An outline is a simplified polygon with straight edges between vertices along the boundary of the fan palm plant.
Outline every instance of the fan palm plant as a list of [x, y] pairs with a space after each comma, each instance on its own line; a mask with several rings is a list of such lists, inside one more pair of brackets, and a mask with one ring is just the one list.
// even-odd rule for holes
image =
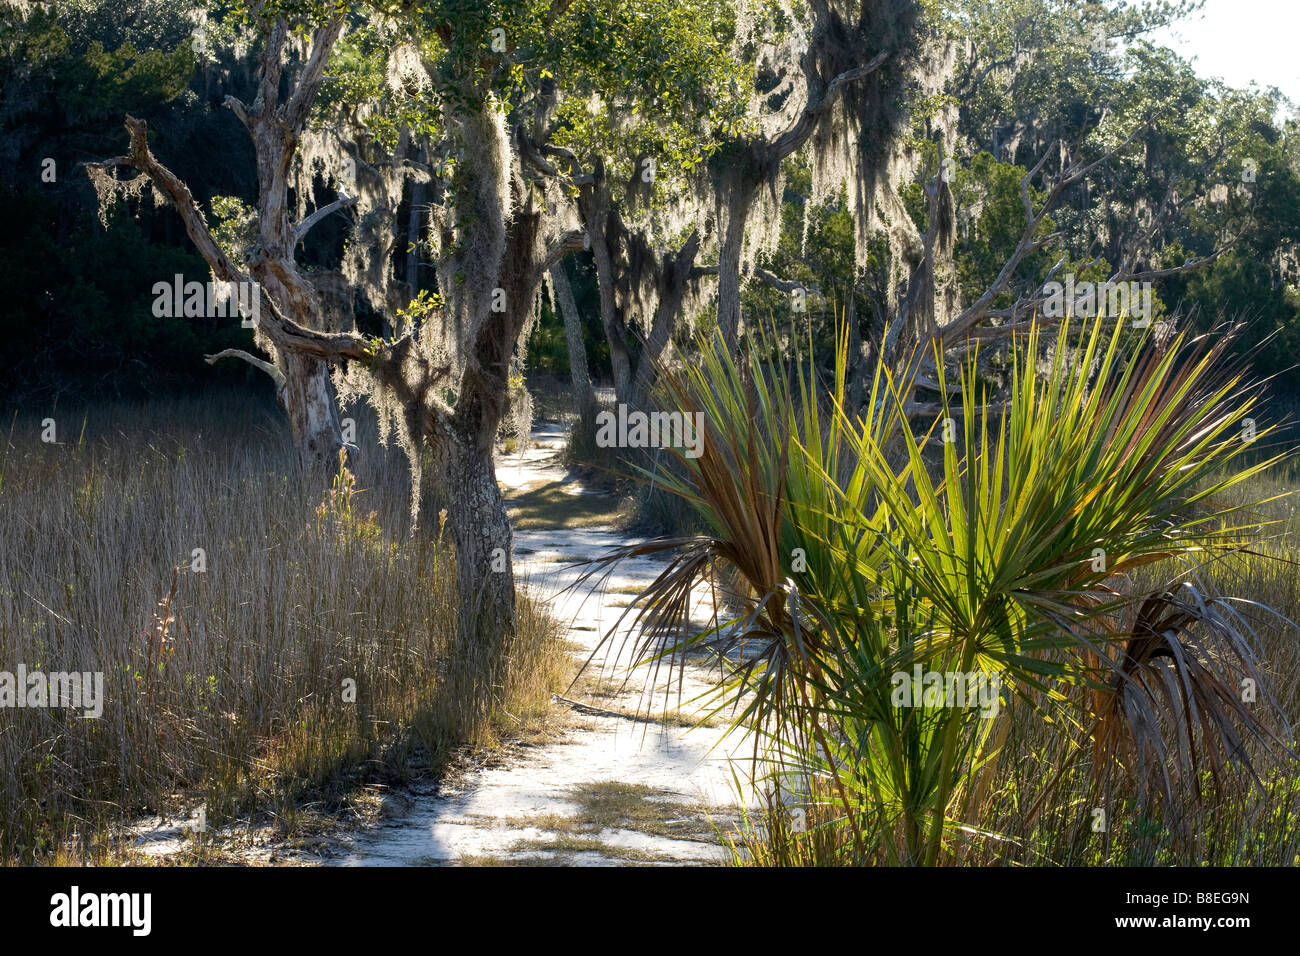
[[[825, 382], [807, 360], [788, 368], [773, 357], [774, 333], [758, 334], [747, 358], [735, 360], [717, 339], [700, 338], [698, 361], [663, 371], [660, 404], [704, 420], [704, 447], [698, 458], [679, 453], [681, 477], [659, 478], [697, 510], [707, 533], [659, 540], [611, 552], [587, 572], [599, 575], [627, 556], [667, 552], [669, 566], [626, 610], [636, 659], [672, 666], [705, 649], [729, 670], [713, 705], [753, 732], [751, 777], [775, 795], [769, 817], [793, 799], [817, 822], [819, 846], [836, 847], [838, 861], [936, 865], [962, 843], [997, 838], [965, 820], [991, 780], [1012, 719], [1083, 728], [1083, 745], [1056, 751], [1064, 764], [1090, 748], [1095, 785], [1107, 789], [1117, 770], [1173, 811], [1178, 795], [1200, 795], [1202, 767], [1222, 786], [1252, 774], [1251, 753], [1288, 754], [1284, 717], [1271, 702], [1246, 620], [1199, 583], [1195, 571], [1218, 554], [1247, 546], [1258, 527], [1241, 497], [1229, 505], [1224, 494], [1282, 458], [1256, 455], [1251, 443], [1273, 434], [1253, 423], [1261, 391], [1230, 351], [1231, 335], [1148, 337], [1129, 355], [1121, 322], [1061, 326], [1048, 350], [1037, 327], [1012, 347], [1009, 395], [998, 405], [971, 361], [961, 372], [960, 404], [920, 427], [903, 412], [902, 390], [882, 367], [861, 410], [845, 407], [845, 337]], [[714, 620], [703, 634], [691, 634], [686, 620], [701, 585], [714, 591]], [[1238, 691], [1245, 679], [1265, 690], [1249, 705]], [[1154, 586], [1140, 568], [1174, 575]]]

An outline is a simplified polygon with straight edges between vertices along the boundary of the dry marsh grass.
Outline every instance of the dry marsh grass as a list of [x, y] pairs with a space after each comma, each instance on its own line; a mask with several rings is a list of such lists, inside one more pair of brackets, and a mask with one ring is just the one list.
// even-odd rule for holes
[[[0, 728], [0, 861], [85, 860], [98, 854], [115, 825], [143, 814], [177, 815], [201, 801], [210, 825], [262, 810], [285, 811], [307, 798], [328, 808], [371, 779], [391, 781], [439, 768], [459, 748], [490, 745], [545, 715], [551, 691], [567, 682], [569, 659], [556, 626], [537, 605], [521, 600], [520, 627], [509, 648], [454, 648], [457, 601], [453, 554], [437, 539], [409, 534], [407, 478], [378, 451], [355, 467], [362, 478], [354, 488], [305, 491], [295, 477], [282, 421], [276, 410], [234, 395], [13, 417], [0, 441], [0, 670], [102, 671], [105, 701], [98, 720], [68, 709], [6, 708]], [[40, 441], [44, 417], [54, 417], [58, 443]], [[486, 720], [473, 703], [488, 692], [493, 700]], [[378, 447], [363, 433], [362, 449]]]

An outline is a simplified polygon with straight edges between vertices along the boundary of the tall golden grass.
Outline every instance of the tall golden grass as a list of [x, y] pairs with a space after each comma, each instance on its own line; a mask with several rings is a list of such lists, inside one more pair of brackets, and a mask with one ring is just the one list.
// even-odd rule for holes
[[[330, 806], [367, 780], [437, 769], [459, 747], [484, 745], [543, 713], [568, 664], [557, 629], [537, 606], [522, 600], [518, 633], [510, 647], [453, 648], [457, 610], [453, 554], [436, 533], [410, 534], [407, 478], [363, 426], [359, 483], [322, 492], [299, 483], [278, 412], [235, 393], [11, 418], [0, 440], [0, 669], [103, 671], [106, 702], [99, 720], [60, 708], [0, 710], [0, 861], [39, 861], [88, 853], [120, 824], [142, 814], [175, 813], [202, 801], [210, 826], [246, 813], [289, 808], [309, 797]], [[45, 416], [56, 419], [57, 444], [40, 441]], [[206, 571], [192, 568], [197, 548], [204, 549]], [[475, 703], [491, 699], [486, 718]], [[355, 681], [355, 703], [344, 697]]]

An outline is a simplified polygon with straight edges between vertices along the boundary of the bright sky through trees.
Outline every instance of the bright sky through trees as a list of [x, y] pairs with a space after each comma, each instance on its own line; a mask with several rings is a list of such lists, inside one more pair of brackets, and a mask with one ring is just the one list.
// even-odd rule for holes
[[1203, 10], [1170, 28], [1157, 33], [1153, 39], [1172, 48], [1185, 57], [1195, 58], [1197, 72], [1203, 76], [1218, 76], [1234, 86], [1246, 86], [1253, 80], [1262, 86], [1275, 85], [1294, 102], [1300, 103], [1300, 58], [1296, 58], [1294, 46], [1300, 31], [1300, 4], [1293, 0], [1208, 0]]

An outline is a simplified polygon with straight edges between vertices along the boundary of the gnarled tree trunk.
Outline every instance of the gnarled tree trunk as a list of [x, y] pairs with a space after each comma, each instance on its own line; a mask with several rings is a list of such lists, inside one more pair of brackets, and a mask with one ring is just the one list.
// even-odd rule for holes
[[650, 394], [656, 380], [658, 370], [671, 356], [673, 338], [682, 311], [688, 284], [695, 276], [693, 270], [701, 242], [699, 230], [693, 230], [677, 253], [666, 255], [656, 270], [656, 300], [651, 329], [637, 368], [629, 400], [630, 407], [650, 411]]
[[[307, 117], [321, 85], [326, 62], [343, 29], [346, 14], [339, 14], [313, 29], [309, 55], [294, 82], [282, 84], [283, 52], [291, 27], [283, 14], [264, 24], [257, 97], [251, 107], [230, 96], [225, 102], [247, 130], [254, 146], [258, 184], [257, 210], [258, 242], [247, 258], [247, 271], [231, 260], [217, 243], [187, 186], [150, 153], [145, 122], [127, 116], [125, 124], [131, 138], [131, 153], [93, 166], [131, 165], [149, 177], [155, 189], [170, 200], [183, 221], [186, 231], [219, 282], [256, 282], [281, 315], [303, 329], [321, 330], [320, 302], [311, 283], [300, 274], [294, 260], [295, 248], [310, 227], [330, 212], [353, 202], [343, 197], [296, 224], [290, 219], [288, 179]], [[320, 356], [285, 353], [260, 329], [255, 340], [271, 353], [272, 363], [265, 362], [240, 350], [228, 349], [208, 360], [235, 356], [268, 373], [276, 383], [279, 398], [289, 418], [294, 444], [305, 471], [318, 472], [331, 468], [341, 441], [336, 401], [327, 363]]]
[[741, 259], [747, 221], [760, 182], [757, 176], [733, 175], [719, 194], [720, 200], [725, 203], [725, 221], [719, 249], [718, 280], [718, 305], [717, 318], [719, 330], [727, 347], [734, 350], [740, 331]]
[[294, 446], [298, 451], [300, 463], [307, 471], [332, 467], [342, 443], [342, 438], [336, 398], [326, 362], [316, 357], [291, 352], [281, 356], [280, 367], [285, 376], [284, 407], [290, 423]]
[[440, 473], [445, 481], [448, 495], [448, 525], [455, 546], [459, 589], [463, 599], [461, 637], [475, 642], [513, 630], [516, 618], [515, 591], [511, 567], [513, 536], [504, 501], [497, 482], [491, 441], [486, 448], [471, 435], [466, 435], [446, 445], [439, 456]]

